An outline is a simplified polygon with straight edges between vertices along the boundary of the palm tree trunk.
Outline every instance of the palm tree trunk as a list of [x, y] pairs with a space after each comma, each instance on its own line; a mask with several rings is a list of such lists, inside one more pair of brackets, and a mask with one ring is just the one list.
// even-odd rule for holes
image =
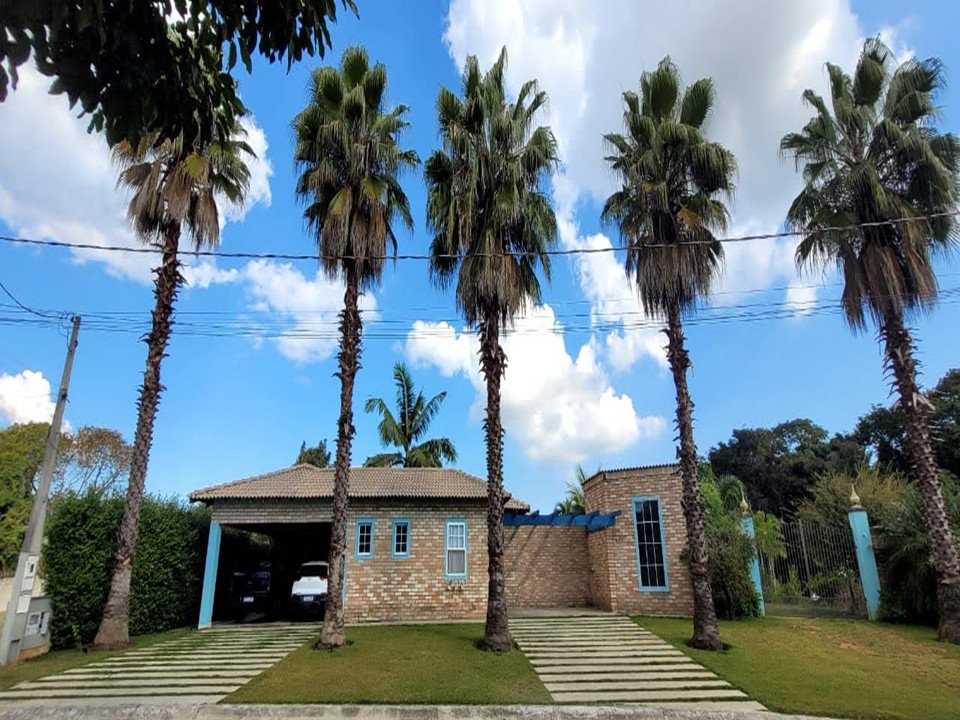
[[699, 487], [697, 452], [693, 436], [692, 402], [687, 383], [687, 371], [691, 363], [685, 347], [679, 304], [674, 302], [668, 313], [668, 326], [666, 332], [668, 339], [667, 353], [676, 388], [677, 408], [677, 424], [680, 445], [678, 450], [683, 488], [683, 508], [686, 524], [690, 563], [690, 573], [694, 601], [692, 646], [699, 649], [714, 650], [722, 649], [711, 590], [705, 531], [704, 506]]
[[341, 347], [339, 355], [339, 375], [341, 382], [341, 403], [338, 425], [337, 449], [335, 463], [331, 538], [329, 556], [329, 570], [328, 591], [323, 628], [316, 648], [321, 649], [339, 648], [345, 646], [343, 591], [345, 560], [349, 480], [352, 440], [355, 433], [353, 422], [353, 397], [355, 378], [360, 364], [362, 323], [359, 308], [359, 268], [353, 260], [348, 268], [344, 301], [344, 309], [341, 314]]
[[931, 441], [926, 412], [927, 401], [920, 392], [916, 380], [916, 365], [913, 355], [913, 341], [900, 315], [886, 319], [880, 333], [885, 343], [886, 359], [893, 372], [895, 385], [899, 394], [912, 476], [917, 487], [931, 545], [932, 560], [938, 578], [937, 595], [939, 618], [939, 638], [944, 641], [960, 644], [960, 559], [955, 538], [950, 527], [943, 496], [941, 480]]
[[500, 384], [506, 365], [505, 354], [499, 342], [499, 319], [496, 313], [490, 313], [482, 322], [480, 331], [481, 351], [481, 368], [486, 380], [487, 392], [487, 412], [484, 426], [486, 435], [488, 488], [487, 526], [488, 562], [488, 603], [483, 645], [485, 649], [496, 652], [509, 652], [512, 648], [512, 639], [509, 632], [505, 586], [505, 575], [503, 515], [504, 497], [502, 474], [503, 431], [500, 412]]
[[160, 371], [172, 328], [172, 312], [182, 278], [179, 272], [178, 251], [180, 224], [168, 227], [164, 233], [161, 265], [155, 271], [155, 304], [152, 314], [152, 326], [147, 338], [148, 351], [145, 370], [138, 400], [138, 416], [133, 448], [129, 480], [118, 537], [110, 588], [104, 608], [102, 620], [93, 643], [94, 650], [113, 650], [125, 648], [129, 643], [129, 608], [132, 566], [136, 553], [139, 536], [139, 522], [153, 434], [154, 423], [163, 386], [160, 381]]

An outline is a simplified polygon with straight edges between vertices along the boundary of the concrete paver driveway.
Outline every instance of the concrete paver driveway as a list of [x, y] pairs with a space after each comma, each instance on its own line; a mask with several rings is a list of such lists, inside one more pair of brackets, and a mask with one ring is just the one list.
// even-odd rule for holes
[[512, 635], [531, 663], [554, 700], [561, 703], [640, 703], [668, 707], [700, 709], [763, 710], [763, 706], [751, 700], [742, 692], [695, 662], [680, 651], [625, 617], [593, 613], [588, 615], [543, 616], [510, 618], [509, 625]]
[[319, 633], [319, 625], [269, 624], [258, 625], [218, 626], [144, 648], [137, 648], [81, 667], [20, 684], [0, 693], [0, 701], [22, 701], [47, 704], [64, 704], [96, 699], [97, 704], [123, 703], [148, 704], [194, 704], [218, 702]]

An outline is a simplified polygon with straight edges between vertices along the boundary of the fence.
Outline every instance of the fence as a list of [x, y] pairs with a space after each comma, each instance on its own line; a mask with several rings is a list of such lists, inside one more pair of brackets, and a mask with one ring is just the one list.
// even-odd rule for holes
[[846, 526], [828, 526], [796, 520], [782, 524], [785, 554], [779, 558], [760, 554], [761, 574], [768, 615], [829, 615], [867, 617], [867, 610], [859, 575], [855, 543], [850, 528]]

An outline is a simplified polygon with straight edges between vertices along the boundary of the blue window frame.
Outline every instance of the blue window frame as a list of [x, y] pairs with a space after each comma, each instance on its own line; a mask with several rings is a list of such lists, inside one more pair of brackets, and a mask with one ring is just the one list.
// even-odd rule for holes
[[356, 560], [367, 560], [373, 557], [375, 526], [374, 520], [369, 518], [357, 518], [355, 528], [355, 542], [354, 544]]
[[411, 541], [410, 528], [410, 520], [406, 518], [395, 518], [392, 524], [392, 557], [395, 559], [401, 559], [408, 558], [410, 554]]
[[446, 521], [445, 534], [445, 556], [444, 561], [445, 577], [449, 579], [465, 579], [467, 575], [467, 524], [465, 519], [459, 518], [451, 518]]
[[669, 577], [663, 526], [662, 506], [659, 496], [640, 496], [633, 499], [633, 523], [635, 534], [638, 584], [641, 592], [669, 592]]

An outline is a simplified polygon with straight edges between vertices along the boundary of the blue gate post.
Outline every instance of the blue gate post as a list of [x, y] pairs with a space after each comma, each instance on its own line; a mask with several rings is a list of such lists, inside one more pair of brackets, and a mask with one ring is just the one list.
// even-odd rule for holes
[[[754, 553], [749, 564], [749, 570], [759, 601], [759, 611], [761, 617], [765, 616], [765, 605], [760, 570], [759, 555], [759, 551], [754, 541]], [[741, 514], [741, 527], [744, 534], [755, 541], [755, 528], [753, 518], [751, 514], [745, 497], [743, 497], [740, 504]]]
[[860, 505], [860, 499], [852, 485], [850, 498], [851, 507], [848, 513], [849, 522], [853, 535], [860, 578], [869, 620], [876, 620], [880, 599], [880, 584], [867, 511]]
[[221, 533], [221, 526], [217, 521], [211, 520], [209, 531], [207, 552], [206, 556], [198, 626], [199, 629], [208, 628], [212, 625], [212, 615], [220, 549]]

